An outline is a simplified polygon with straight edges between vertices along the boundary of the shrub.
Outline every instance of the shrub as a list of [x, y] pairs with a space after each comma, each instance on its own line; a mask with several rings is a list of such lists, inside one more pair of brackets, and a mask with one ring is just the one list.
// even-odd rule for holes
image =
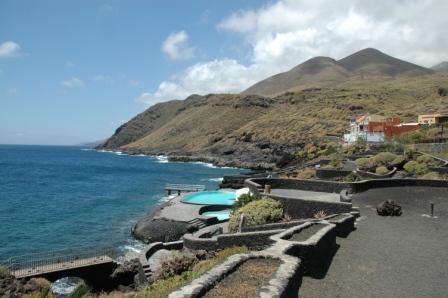
[[69, 298], [81, 298], [85, 297], [89, 294], [90, 290], [90, 287], [83, 281], [81, 281], [76, 287], [73, 291], [69, 296]]
[[283, 216], [283, 209], [281, 203], [273, 199], [268, 198], [264, 198], [249, 203], [243, 207], [233, 211], [229, 221], [229, 230], [233, 232], [237, 231], [238, 229], [241, 214], [244, 213], [245, 217], [245, 225], [248, 226], [259, 225], [268, 223], [277, 222], [281, 220]]
[[327, 215], [327, 213], [323, 210], [321, 210], [313, 214], [313, 218], [317, 219], [321, 219], [326, 217]]
[[360, 180], [359, 176], [355, 175], [357, 174], [353, 172], [344, 177], [342, 179], [343, 182], [353, 182], [358, 181]]
[[316, 175], [316, 170], [312, 168], [306, 168], [297, 174], [297, 178], [304, 179], [310, 179], [315, 177]]
[[420, 177], [423, 179], [427, 179], [432, 180], [442, 179], [442, 177], [438, 174], [440, 173], [434, 172], [431, 172], [427, 173]]
[[158, 279], [164, 279], [176, 275], [181, 274], [181, 273], [192, 269], [193, 266], [198, 263], [199, 260], [193, 255], [182, 254], [180, 253], [175, 253], [173, 258], [167, 260], [162, 262], [160, 269], [155, 274]]
[[234, 209], [237, 209], [242, 207], [253, 201], [261, 199], [261, 196], [255, 194], [247, 193], [246, 194], [242, 194], [242, 195], [238, 197], [238, 199], [233, 206]]
[[383, 152], [379, 153], [373, 157], [372, 158], [374, 165], [378, 167], [381, 166], [386, 166], [386, 167], [391, 165], [393, 161], [397, 158], [397, 155], [389, 152]]
[[371, 168], [371, 162], [369, 158], [360, 158], [355, 160], [355, 163], [358, 168], [362, 170], [366, 170], [370, 168]]
[[404, 156], [400, 155], [398, 156], [391, 162], [391, 166], [395, 166], [396, 167], [402, 165], [405, 161], [405, 160]]
[[440, 165], [440, 162], [437, 160], [429, 156], [425, 155], [421, 155], [415, 160], [419, 163], [424, 163], [428, 166], [431, 167], [435, 167]]
[[380, 166], [376, 168], [375, 173], [379, 175], [384, 175], [388, 173], [389, 171], [386, 167], [382, 166]]
[[427, 165], [423, 163], [419, 163], [416, 161], [409, 161], [404, 165], [404, 169], [408, 172], [417, 176], [420, 176], [426, 174], [428, 171]]
[[341, 156], [337, 154], [333, 154], [329, 163], [329, 165], [333, 168], [341, 168], [343, 165], [343, 161]]
[[3, 278], [10, 276], [11, 274], [8, 268], [3, 266], [0, 266], [0, 279]]

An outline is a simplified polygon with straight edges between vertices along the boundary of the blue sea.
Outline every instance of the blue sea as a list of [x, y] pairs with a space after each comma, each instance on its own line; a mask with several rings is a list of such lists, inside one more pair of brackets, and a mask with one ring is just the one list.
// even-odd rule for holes
[[135, 249], [142, 245], [131, 238], [130, 230], [139, 218], [166, 199], [164, 189], [165, 183], [205, 184], [208, 190], [216, 189], [222, 176], [239, 173], [241, 169], [229, 168], [219, 168], [203, 163], [168, 162], [164, 157], [133, 156], [117, 153], [97, 151], [80, 147], [56, 146], [34, 146], [0, 145], [0, 260], [24, 254], [80, 247], [116, 247], [123, 251]]

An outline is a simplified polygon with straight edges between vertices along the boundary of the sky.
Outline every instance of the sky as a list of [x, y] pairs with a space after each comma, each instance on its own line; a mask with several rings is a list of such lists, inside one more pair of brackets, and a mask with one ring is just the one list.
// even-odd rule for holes
[[335, 0], [237, 0], [220, 1], [216, 0], [113, 1], [85, 0], [72, 1], [50, 0], [0, 0], [0, 144], [46, 144], [67, 145], [106, 139], [119, 126], [157, 102], [186, 98], [189, 94], [236, 93], [269, 76], [287, 70], [315, 56], [327, 56], [339, 59], [364, 48], [373, 47], [393, 56], [427, 67], [448, 60], [448, 17], [448, 0], [399, 0], [395, 1]]

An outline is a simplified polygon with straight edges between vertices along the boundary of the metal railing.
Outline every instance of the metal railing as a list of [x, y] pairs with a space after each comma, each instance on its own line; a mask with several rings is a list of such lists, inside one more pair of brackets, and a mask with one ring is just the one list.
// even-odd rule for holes
[[10, 258], [3, 265], [8, 268], [11, 273], [17, 277], [37, 275], [48, 272], [51, 272], [97, 264], [114, 261], [113, 260], [117, 255], [115, 248], [87, 248], [83, 249], [73, 249], [24, 255]]
[[179, 184], [166, 184], [165, 189], [165, 190], [184, 191], [201, 191], [205, 190], [205, 186], [203, 185], [197, 185]]

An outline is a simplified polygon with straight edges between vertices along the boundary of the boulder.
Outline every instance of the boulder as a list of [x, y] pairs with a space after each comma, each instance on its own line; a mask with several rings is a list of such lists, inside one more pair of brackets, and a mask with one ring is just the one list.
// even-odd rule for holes
[[402, 210], [401, 206], [392, 200], [388, 200], [382, 203], [377, 206], [377, 214], [381, 216], [399, 216], [402, 214]]

